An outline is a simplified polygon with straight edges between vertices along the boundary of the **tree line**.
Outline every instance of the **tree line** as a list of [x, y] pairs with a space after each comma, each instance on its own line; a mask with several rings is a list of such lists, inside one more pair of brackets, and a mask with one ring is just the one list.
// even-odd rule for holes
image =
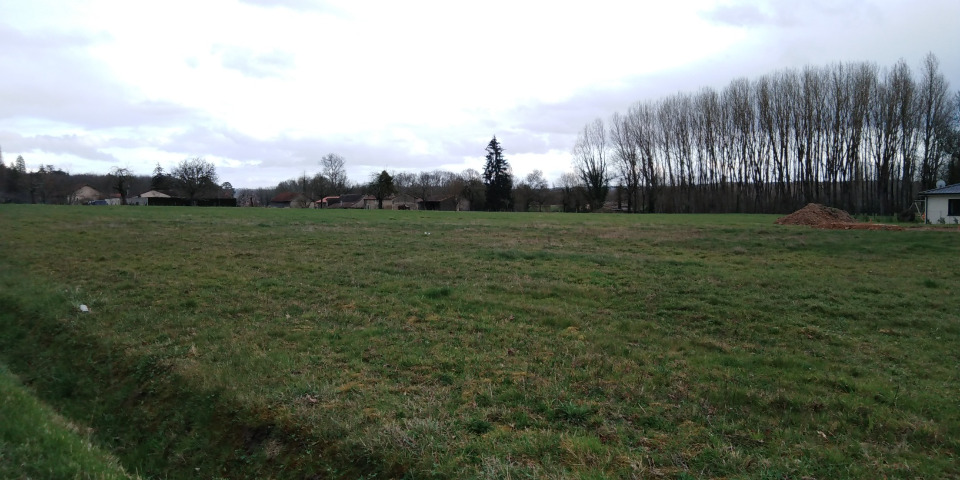
[[917, 75], [902, 61], [886, 69], [865, 62], [782, 70], [753, 80], [738, 77], [721, 90], [706, 87], [695, 93], [680, 93], [656, 100], [635, 102], [626, 112], [588, 123], [580, 133], [573, 151], [574, 175], [594, 207], [606, 201], [612, 187], [630, 212], [788, 212], [814, 201], [858, 213], [892, 214], [910, 208], [919, 191], [935, 187], [937, 180], [960, 183], [960, 91], [951, 95], [937, 58], [931, 53], [925, 57]]
[[[486, 163], [483, 173], [471, 168], [460, 172], [441, 170], [414, 172], [390, 172], [384, 171], [372, 173], [367, 181], [350, 182], [345, 173], [345, 158], [335, 153], [326, 154], [320, 161], [321, 170], [311, 176], [305, 172], [298, 177], [282, 181], [272, 188], [238, 189], [238, 204], [245, 206], [266, 206], [275, 195], [286, 192], [299, 193], [312, 200], [320, 200], [326, 197], [347, 194], [368, 194], [376, 197], [380, 206], [385, 198], [395, 194], [405, 194], [418, 199], [453, 198], [458, 205], [461, 200], [467, 200], [471, 210], [516, 211], [542, 210], [545, 206], [560, 200], [557, 189], [551, 189], [541, 170], [536, 170], [519, 180], [515, 179], [501, 143], [494, 136], [486, 147]], [[570, 201], [571, 209], [578, 202]]]
[[319, 172], [283, 181], [273, 188], [233, 190], [228, 182], [219, 186], [214, 166], [200, 157], [184, 160], [168, 175], [158, 165], [152, 177], [134, 176], [124, 168], [115, 168], [107, 175], [71, 175], [49, 164], [29, 173], [21, 156], [7, 167], [0, 151], [0, 201], [67, 203], [70, 193], [83, 183], [125, 198], [129, 191], [169, 190], [188, 199], [235, 194], [243, 206], [266, 205], [279, 192], [298, 192], [313, 200], [350, 193], [373, 193], [379, 201], [397, 192], [421, 199], [448, 197], [469, 201], [472, 210], [515, 211], [541, 210], [547, 205], [558, 205], [564, 211], [597, 211], [608, 207], [627, 212], [789, 212], [815, 201], [856, 213], [894, 214], [910, 208], [920, 191], [935, 187], [938, 180], [960, 184], [960, 91], [952, 93], [933, 53], [925, 57], [917, 74], [902, 60], [887, 69], [865, 62], [782, 70], [753, 80], [739, 77], [720, 90], [709, 88], [636, 103], [622, 113], [589, 122], [578, 135], [573, 151], [573, 171], [561, 176], [551, 189], [540, 169], [516, 180], [496, 136], [487, 145], [484, 172], [468, 169], [459, 173], [440, 170], [419, 172], [375, 173], [365, 182], [349, 182], [343, 157], [333, 152], [321, 158]]
[[121, 203], [125, 204], [128, 197], [152, 190], [160, 191], [169, 195], [192, 200], [204, 198], [231, 198], [236, 193], [229, 181], [219, 184], [215, 166], [201, 157], [184, 159], [167, 174], [158, 163], [152, 176], [133, 174], [128, 168], [114, 167], [106, 174], [87, 173], [81, 174], [71, 174], [53, 165], [41, 165], [35, 170], [29, 171], [21, 154], [8, 167], [0, 149], [0, 203], [69, 204], [72, 196], [80, 187], [87, 185], [107, 196], [117, 195]]

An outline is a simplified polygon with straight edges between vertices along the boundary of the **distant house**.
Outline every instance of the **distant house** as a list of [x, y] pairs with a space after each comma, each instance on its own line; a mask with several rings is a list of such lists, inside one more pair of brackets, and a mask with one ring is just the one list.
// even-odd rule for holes
[[372, 195], [364, 195], [361, 201], [362, 209], [378, 209], [378, 202], [376, 197]]
[[68, 203], [72, 205], [81, 205], [90, 203], [104, 198], [101, 192], [88, 185], [83, 185], [78, 188], [68, 196]]
[[928, 223], [960, 223], [960, 183], [958, 183], [920, 192], [920, 196], [925, 197], [925, 208], [924, 217]]
[[429, 197], [424, 201], [422, 201], [422, 209], [427, 210], [450, 211], [465, 211], [469, 210], [469, 201], [465, 199], [452, 196], [440, 196], [436, 197]]
[[278, 208], [306, 208], [313, 202], [303, 194], [295, 192], [284, 192], [278, 194], [270, 200], [269, 207]]
[[336, 203], [328, 203], [327, 208], [340, 208], [347, 209], [358, 208], [360, 209], [365, 208], [365, 195], [361, 194], [346, 194], [338, 196]]

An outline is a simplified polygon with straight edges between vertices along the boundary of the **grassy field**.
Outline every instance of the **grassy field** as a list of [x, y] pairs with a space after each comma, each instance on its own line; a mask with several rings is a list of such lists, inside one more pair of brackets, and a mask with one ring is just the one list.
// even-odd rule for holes
[[4, 365], [0, 364], [0, 451], [0, 479], [66, 479], [127, 480], [135, 478], [126, 474], [115, 458], [92, 445], [84, 432], [40, 402], [8, 371]]
[[238, 209], [0, 206], [0, 359], [44, 400], [73, 422], [91, 429], [91, 438], [145, 478], [708, 478], [960, 478], [960, 309], [955, 295], [960, 289], [960, 232], [955, 228], [907, 231], [831, 231], [773, 225], [774, 215], [595, 215]]

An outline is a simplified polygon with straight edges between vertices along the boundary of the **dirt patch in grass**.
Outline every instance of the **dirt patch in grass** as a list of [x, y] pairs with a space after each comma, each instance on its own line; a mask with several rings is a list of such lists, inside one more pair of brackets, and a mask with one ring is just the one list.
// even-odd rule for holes
[[843, 210], [814, 203], [810, 203], [801, 209], [783, 217], [778, 218], [775, 223], [781, 225], [807, 225], [815, 228], [828, 229], [838, 229], [847, 230], [851, 229], [864, 230], [905, 230], [902, 226], [868, 223], [862, 223], [853, 218], [850, 214]]

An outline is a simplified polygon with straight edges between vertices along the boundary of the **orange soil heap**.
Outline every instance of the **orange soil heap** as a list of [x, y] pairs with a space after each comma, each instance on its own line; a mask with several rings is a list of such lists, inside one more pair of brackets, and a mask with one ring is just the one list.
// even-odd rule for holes
[[819, 204], [811, 203], [791, 214], [777, 219], [775, 223], [781, 225], [807, 225], [815, 228], [832, 229], [857, 229], [880, 230], [904, 230], [900, 226], [868, 223], [860, 223], [845, 211]]

